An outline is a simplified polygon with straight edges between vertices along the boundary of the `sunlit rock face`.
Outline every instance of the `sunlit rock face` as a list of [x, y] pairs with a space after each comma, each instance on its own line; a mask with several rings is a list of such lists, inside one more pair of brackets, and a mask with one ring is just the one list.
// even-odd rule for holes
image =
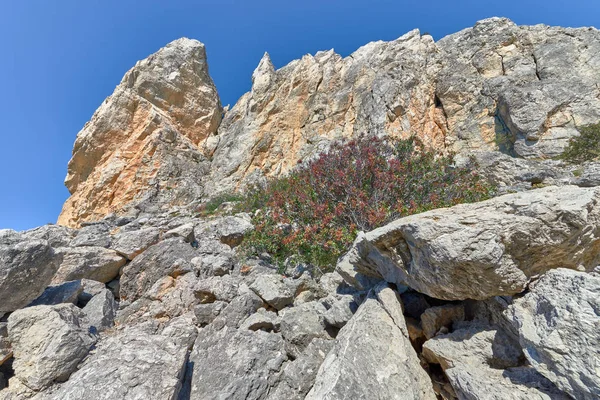
[[391, 42], [371, 42], [344, 58], [332, 50], [302, 57], [277, 70], [266, 52], [252, 75], [252, 89], [241, 97], [232, 109], [223, 113], [215, 86], [210, 78], [203, 44], [184, 38], [171, 43], [131, 69], [77, 137], [65, 182], [72, 195], [65, 204], [58, 223], [76, 227], [82, 222], [100, 219], [110, 213], [125, 214], [134, 209], [159, 209], [193, 202], [226, 190], [237, 189], [272, 176], [279, 176], [327, 148], [331, 140], [364, 134], [400, 137], [417, 136], [424, 144], [445, 152], [501, 151], [511, 156], [537, 160], [558, 156], [579, 127], [600, 121], [600, 34], [595, 28], [565, 28], [544, 26], [518, 26], [505, 18], [491, 18], [435, 42], [431, 36], [414, 30]]
[[209, 138], [216, 133], [222, 114], [220, 101], [214, 84], [209, 74], [204, 45], [198, 41], [182, 38], [171, 43], [146, 59], [139, 62], [126, 74], [111, 96], [107, 98], [77, 136], [65, 183], [71, 194], [59, 218], [59, 224], [77, 227], [81, 222], [99, 219], [110, 213], [125, 213], [132, 205], [147, 204], [175, 205], [187, 203], [203, 195], [203, 177], [208, 173], [210, 164], [204, 154], [203, 147]]

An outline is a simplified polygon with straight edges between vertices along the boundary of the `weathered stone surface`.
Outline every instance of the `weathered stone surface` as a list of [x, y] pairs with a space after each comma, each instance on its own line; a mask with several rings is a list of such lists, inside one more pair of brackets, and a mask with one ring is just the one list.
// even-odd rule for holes
[[190, 358], [194, 366], [191, 385], [191, 399], [226, 399], [239, 400], [243, 399], [254, 400], [266, 398], [269, 391], [278, 381], [282, 365], [287, 359], [283, 346], [283, 340], [280, 334], [246, 330], [225, 327], [216, 331], [210, 326], [200, 331]]
[[0, 322], [0, 366], [12, 356], [12, 350], [8, 336], [7, 322]]
[[211, 303], [199, 304], [194, 307], [194, 313], [196, 318], [196, 322], [201, 328], [211, 323], [220, 313], [227, 305], [227, 303], [222, 301], [215, 301]]
[[176, 277], [191, 271], [193, 268], [190, 262], [195, 256], [194, 248], [180, 238], [176, 238], [163, 241], [151, 247], [136, 258], [123, 269], [123, 273], [120, 282], [120, 294], [122, 299], [133, 301], [140, 297], [156, 283], [159, 279], [167, 276]]
[[60, 284], [47, 287], [41, 295], [28, 305], [30, 306], [45, 305], [54, 305], [64, 303], [69, 303], [76, 304], [80, 295], [83, 291], [82, 281], [78, 280], [79, 281], [70, 281]]
[[150, 227], [151, 228], [145, 228], [133, 231], [126, 231], [115, 234], [111, 239], [110, 248], [114, 250], [125, 257], [129, 260], [133, 260], [136, 256], [140, 254], [149, 247], [155, 244], [159, 241], [160, 233], [159, 229]]
[[111, 96], [104, 102], [77, 136], [65, 183], [71, 194], [59, 218], [59, 224], [76, 227], [84, 221], [97, 220], [112, 212], [124, 213], [128, 207], [159, 199], [161, 203], [184, 204], [199, 198], [203, 194], [202, 177], [206, 174], [209, 162], [203, 154], [205, 144], [216, 131], [221, 118], [221, 105], [214, 85], [209, 75], [204, 45], [198, 41], [182, 38], [171, 43], [146, 59], [138, 62], [124, 77]]
[[110, 244], [109, 225], [103, 222], [91, 223], [87, 224], [80, 229], [76, 231], [76, 234], [73, 240], [71, 241], [70, 246], [74, 247], [91, 246], [107, 248]]
[[223, 301], [230, 302], [238, 295], [238, 280], [228, 275], [224, 276], [217, 276], [199, 280], [194, 288], [195, 295], [199, 299], [200, 303], [211, 303], [215, 301]]
[[336, 328], [341, 328], [350, 320], [357, 309], [358, 305], [353, 295], [331, 295], [319, 301], [326, 309], [323, 315], [325, 322], [328, 326], [332, 326]]
[[24, 307], [39, 296], [50, 283], [61, 262], [61, 256], [54, 251], [45, 241], [35, 240], [28, 240], [22, 241], [22, 236], [13, 231], [9, 232], [5, 231], [0, 238], [0, 315]]
[[460, 399], [487, 399], [491, 400], [512, 399], [542, 399], [546, 400], [561, 399], [565, 400], [569, 398], [562, 393], [548, 380], [538, 373], [532, 367], [523, 365], [523, 355], [518, 345], [510, 337], [495, 327], [474, 324], [465, 326], [447, 335], [441, 335], [427, 341], [423, 346], [423, 355], [429, 362], [441, 365], [453, 388]]
[[93, 296], [94, 296], [102, 292], [107, 287], [104, 283], [97, 281], [86, 279], [82, 279], [81, 284], [83, 289], [79, 296], [79, 301], [85, 304], [91, 300]]
[[306, 397], [307, 400], [344, 399], [436, 399], [430, 379], [421, 367], [416, 354], [408, 340], [400, 303], [389, 288], [379, 288], [385, 303], [385, 307], [373, 296], [367, 298], [350, 321], [340, 330], [333, 348], [326, 357], [318, 372], [315, 383]]
[[253, 229], [253, 226], [250, 221], [250, 216], [247, 214], [239, 214], [235, 216], [227, 216], [215, 219], [202, 224], [197, 225], [194, 229], [195, 237], [199, 240], [202, 238], [214, 238], [227, 245], [233, 248], [240, 244], [247, 232]]
[[326, 310], [322, 304], [315, 302], [311, 302], [287, 309], [282, 313], [281, 322], [281, 332], [286, 344], [286, 351], [294, 357], [298, 357], [314, 339], [318, 338], [323, 339], [332, 339], [326, 329], [325, 319], [323, 315]]
[[234, 299], [228, 304], [214, 321], [213, 324], [215, 328], [219, 329], [225, 326], [237, 328], [241, 325], [243, 321], [256, 312], [261, 308], [265, 306], [261, 298], [249, 290], [245, 290], [244, 292]]
[[83, 311], [86, 315], [90, 325], [95, 328], [97, 332], [103, 331], [113, 326], [117, 310], [117, 306], [113, 294], [108, 289], [104, 289], [103, 291], [92, 298], [83, 309]]
[[518, 329], [522, 348], [532, 366], [562, 390], [577, 399], [592, 399], [600, 397], [600, 377], [599, 373], [600, 353], [600, 312], [600, 277], [580, 272], [564, 269], [558, 269], [546, 273], [539, 280], [530, 286], [530, 291], [522, 298], [515, 300], [506, 313]]
[[464, 305], [460, 304], [449, 304], [442, 306], [432, 307], [426, 310], [421, 316], [421, 324], [424, 334], [427, 339], [431, 338], [439, 332], [441, 328], [445, 328], [446, 332], [457, 322], [463, 321], [465, 317]]
[[52, 279], [52, 283], [56, 284], [68, 281], [84, 279], [90, 279], [105, 283], [110, 281], [119, 275], [120, 268], [125, 265], [126, 259], [114, 251], [100, 247], [86, 246], [87, 247], [65, 248], [58, 248], [56, 252], [62, 256], [62, 261], [58, 270]]
[[274, 400], [282, 399], [291, 400], [302, 400], [312, 387], [321, 364], [333, 346], [334, 341], [322, 339], [313, 339], [303, 353], [293, 361], [286, 364], [281, 375], [281, 380], [274, 393], [270, 394], [268, 398]]
[[446, 209], [440, 209], [399, 219], [364, 235], [338, 264], [339, 269], [380, 276], [399, 285], [407, 285], [432, 297], [449, 300], [468, 299], [484, 299], [497, 295], [512, 295], [523, 291], [532, 277], [554, 268], [593, 269], [600, 261], [600, 206], [600, 189], [569, 186], [539, 189], [497, 197], [483, 202], [459, 205]]
[[64, 247], [69, 246], [71, 241], [75, 235], [75, 231], [67, 227], [52, 224], [48, 224], [43, 226], [26, 231], [21, 233], [26, 239], [43, 240], [47, 241], [50, 246], [55, 247]]
[[272, 274], [264, 274], [266, 275], [261, 275], [250, 285], [250, 289], [254, 291], [259, 296], [268, 304], [278, 310], [282, 309], [288, 305], [293, 303], [294, 298], [294, 294], [291, 290], [288, 285], [285, 284], [281, 276]]
[[194, 231], [194, 223], [188, 223], [180, 226], [176, 228], [170, 230], [163, 235], [164, 240], [165, 239], [173, 237], [181, 237], [187, 242], [191, 243], [195, 240]]
[[16, 311], [10, 315], [8, 322], [8, 331], [13, 350], [15, 360], [13, 366], [16, 377], [28, 387], [36, 391], [46, 388], [55, 381], [64, 381], [75, 371], [78, 364], [88, 353], [91, 347], [96, 341], [96, 337], [89, 333], [89, 325], [84, 313], [72, 304], [60, 304], [52, 306], [36, 306]]
[[52, 394], [47, 396], [44, 400], [78, 400], [85, 398], [102, 400], [117, 399], [131, 400], [160, 399], [176, 399], [180, 389], [187, 356], [187, 346], [177, 344], [170, 338], [160, 335], [154, 335], [133, 329], [127, 329], [100, 342], [96, 351], [68, 381]]
[[248, 329], [254, 331], [259, 330], [263, 330], [267, 332], [275, 331], [279, 331], [281, 319], [275, 312], [269, 311], [262, 308], [255, 313], [246, 318], [240, 326], [240, 329]]

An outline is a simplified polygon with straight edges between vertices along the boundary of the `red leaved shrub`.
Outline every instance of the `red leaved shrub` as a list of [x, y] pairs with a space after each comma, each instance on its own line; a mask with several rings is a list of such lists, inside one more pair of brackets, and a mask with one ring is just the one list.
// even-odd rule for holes
[[347, 250], [359, 230], [368, 231], [403, 216], [460, 203], [480, 201], [490, 197], [495, 189], [474, 171], [473, 165], [466, 167], [454, 167], [452, 156], [445, 156], [419, 146], [415, 139], [401, 140], [362, 136], [354, 140], [344, 143], [334, 143], [327, 152], [308, 162], [300, 165], [287, 176], [269, 181], [265, 187], [251, 190], [243, 203], [246, 211], [261, 209], [254, 217], [255, 230], [245, 239], [244, 248], [248, 251], [257, 253], [268, 252], [281, 265], [286, 258], [294, 256], [296, 261], [308, 263], [327, 269], [333, 267], [338, 257]]

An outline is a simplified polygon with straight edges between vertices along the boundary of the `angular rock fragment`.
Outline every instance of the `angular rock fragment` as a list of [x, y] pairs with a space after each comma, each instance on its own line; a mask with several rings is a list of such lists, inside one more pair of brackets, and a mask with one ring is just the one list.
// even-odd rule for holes
[[50, 283], [61, 262], [62, 257], [53, 250], [45, 241], [33, 240], [22, 241], [22, 236], [13, 231], [13, 233], [8, 232], [0, 237], [0, 315], [22, 308], [38, 297]]
[[73, 280], [88, 279], [106, 283], [118, 276], [121, 268], [126, 263], [126, 259], [118, 254], [114, 251], [100, 247], [88, 246], [83, 247], [67, 248], [60, 248], [56, 250], [63, 258], [62, 262], [52, 281], [55, 284]]
[[125, 257], [129, 260], [133, 260], [138, 255], [144, 251], [149, 247], [155, 244], [159, 241], [160, 235], [159, 229], [150, 227], [151, 228], [144, 228], [137, 230], [120, 232], [111, 237], [111, 241], [110, 248], [114, 250], [121, 255]]
[[600, 397], [600, 376], [599, 372], [600, 350], [600, 277], [585, 273], [560, 268], [546, 273], [539, 280], [530, 286], [530, 291], [523, 297], [514, 301], [505, 313], [518, 330], [520, 343], [528, 360], [537, 371], [555, 384], [560, 389], [577, 399], [594, 399]]
[[54, 305], [64, 303], [69, 303], [76, 304], [80, 295], [83, 291], [82, 281], [78, 280], [76, 281], [69, 281], [56, 285], [52, 285], [46, 288], [42, 294], [28, 306], [47, 305]]
[[326, 311], [324, 306], [316, 302], [311, 302], [287, 309], [282, 313], [281, 322], [281, 333], [286, 342], [286, 349], [293, 357], [297, 357], [303, 352], [313, 339], [317, 338], [326, 339], [332, 339], [326, 328], [325, 319], [323, 315]]
[[463, 321], [465, 317], [464, 306], [461, 304], [448, 304], [448, 305], [433, 307], [427, 309], [421, 316], [421, 324], [425, 337], [428, 339], [435, 336], [443, 327], [447, 333], [454, 323]]
[[55, 381], [65, 381], [76, 369], [78, 364], [88, 353], [96, 341], [96, 337], [88, 331], [90, 327], [85, 315], [82, 311], [72, 304], [60, 304], [52, 306], [43, 305], [19, 310], [11, 314], [8, 320], [8, 332], [12, 347], [15, 360], [13, 364], [16, 378], [33, 390], [39, 391], [49, 386]]
[[91, 326], [94, 327], [97, 332], [101, 332], [112, 327], [114, 325], [114, 321], [117, 311], [118, 306], [111, 291], [105, 288], [103, 291], [92, 298], [82, 310], [86, 315]]
[[180, 389], [187, 357], [187, 346], [177, 344], [170, 338], [160, 335], [152, 335], [136, 329], [127, 329], [99, 342], [97, 350], [58, 390], [47, 396], [47, 400], [79, 400], [85, 398], [103, 400], [119, 399], [128, 400], [151, 399], [176, 399]]
[[261, 275], [250, 285], [250, 289], [254, 291], [259, 296], [267, 303], [275, 309], [280, 310], [288, 305], [293, 303], [294, 298], [294, 294], [291, 290], [288, 285], [285, 284], [281, 276], [272, 274], [264, 274], [266, 275]]

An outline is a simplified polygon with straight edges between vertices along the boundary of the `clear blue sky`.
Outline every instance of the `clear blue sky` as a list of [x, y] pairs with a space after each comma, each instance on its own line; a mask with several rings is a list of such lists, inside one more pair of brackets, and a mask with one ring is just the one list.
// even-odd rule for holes
[[125, 72], [139, 59], [144, 58], [169, 42], [184, 35], [206, 43], [211, 74], [217, 85], [223, 104], [234, 104], [239, 96], [249, 89], [251, 74], [265, 50], [269, 52], [277, 68], [305, 54], [333, 48], [343, 56], [372, 40], [392, 40], [414, 28], [431, 33], [435, 39], [473, 25], [477, 20], [493, 16], [507, 16], [519, 24], [545, 24], [567, 26], [600, 26], [600, 0], [545, 0], [463, 1], [433, 0], [422, 1], [344, 0], [251, 1], [101, 0], [7, 0], [0, 3], [0, 228], [25, 229], [55, 221], [68, 194], [63, 182], [75, 135], [105, 98], [111, 94]]

